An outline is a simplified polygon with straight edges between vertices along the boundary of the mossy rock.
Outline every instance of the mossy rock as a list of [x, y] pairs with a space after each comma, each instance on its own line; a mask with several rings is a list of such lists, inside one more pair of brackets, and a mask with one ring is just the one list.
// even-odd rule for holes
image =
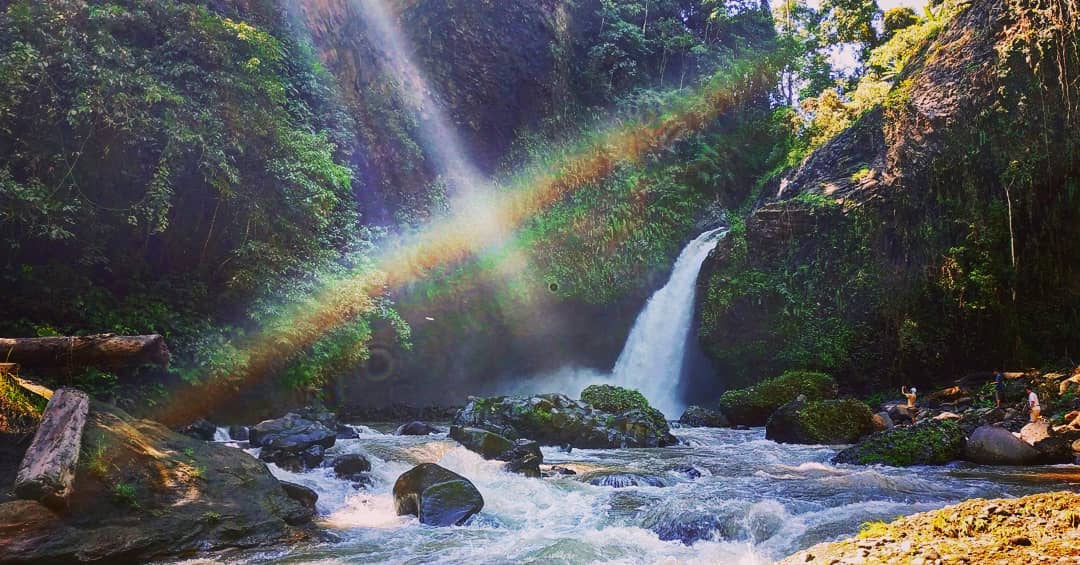
[[624, 414], [632, 410], [641, 410], [653, 424], [657, 430], [667, 433], [670, 429], [664, 414], [651, 406], [646, 398], [639, 391], [611, 385], [590, 385], [581, 392], [581, 401], [595, 409], [614, 414]]
[[869, 407], [863, 402], [853, 399], [806, 402], [794, 401], [783, 406], [770, 417], [766, 425], [766, 438], [783, 443], [806, 444], [850, 444], [874, 432], [873, 415]]
[[768, 379], [750, 387], [725, 392], [720, 401], [720, 409], [734, 425], [762, 426], [777, 409], [803, 395], [807, 401], [813, 401], [835, 398], [837, 391], [836, 381], [825, 373], [806, 371], [789, 371], [777, 377]]
[[869, 465], [878, 464], [901, 467], [915, 465], [941, 465], [961, 458], [967, 440], [964, 432], [956, 422], [951, 420], [929, 420], [915, 426], [895, 428], [875, 433], [856, 444], [842, 451], [832, 459], [834, 463]]

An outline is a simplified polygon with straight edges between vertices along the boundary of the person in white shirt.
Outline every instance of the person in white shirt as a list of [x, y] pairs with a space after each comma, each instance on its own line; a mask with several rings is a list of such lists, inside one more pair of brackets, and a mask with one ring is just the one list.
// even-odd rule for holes
[[1027, 398], [1030, 414], [1030, 422], [1034, 423], [1038, 420], [1041, 414], [1041, 409], [1037, 395], [1030, 386], [1024, 388], [1028, 394]]

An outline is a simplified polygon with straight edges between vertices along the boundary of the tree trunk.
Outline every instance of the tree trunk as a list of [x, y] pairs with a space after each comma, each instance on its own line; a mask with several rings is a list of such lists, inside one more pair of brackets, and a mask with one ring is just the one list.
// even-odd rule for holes
[[0, 361], [19, 363], [23, 368], [44, 369], [91, 367], [106, 369], [130, 368], [145, 364], [167, 366], [171, 357], [162, 335], [120, 336], [113, 334], [98, 334], [88, 336], [28, 338], [0, 338]]
[[42, 420], [31, 444], [27, 450], [19, 467], [14, 490], [19, 498], [38, 501], [53, 508], [63, 508], [70, 493], [80, 452], [82, 434], [90, 404], [87, 394], [77, 390], [64, 388], [56, 391], [43, 413]]

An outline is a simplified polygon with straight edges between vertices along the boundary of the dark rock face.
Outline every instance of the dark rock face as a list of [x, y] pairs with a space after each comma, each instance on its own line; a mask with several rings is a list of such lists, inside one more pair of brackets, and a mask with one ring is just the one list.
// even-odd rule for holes
[[369, 472], [372, 468], [369, 460], [361, 454], [346, 454], [338, 457], [333, 461], [333, 468], [337, 477], [345, 479], [351, 479], [363, 473]]
[[300, 520], [301, 523], [312, 520], [316, 513], [316, 506], [318, 498], [318, 494], [312, 489], [298, 484], [285, 481], [281, 481], [280, 483], [284, 491], [289, 498], [296, 501], [309, 511], [309, 516]]
[[513, 447], [496, 457], [499, 460], [507, 462], [503, 469], [509, 472], [515, 472], [533, 478], [540, 478], [541, 474], [539, 466], [543, 461], [543, 456], [539, 444], [535, 441], [524, 439], [520, 439], [515, 442]]
[[484, 429], [511, 439], [530, 438], [544, 445], [570, 446], [580, 448], [660, 447], [677, 444], [677, 440], [666, 427], [658, 428], [653, 417], [638, 410], [632, 410], [624, 414], [613, 414], [594, 409], [583, 403], [559, 394], [547, 394], [528, 397], [500, 397], [473, 399], [454, 417], [453, 424], [457, 426]]
[[687, 408], [679, 419], [679, 423], [684, 426], [693, 427], [714, 427], [719, 428], [726, 427], [730, 427], [730, 423], [724, 414], [719, 410], [706, 408], [696, 405], [692, 405]]
[[457, 426], [452, 426], [450, 430], [450, 437], [471, 451], [479, 454], [486, 459], [493, 459], [513, 448], [514, 444], [508, 439], [498, 434], [483, 429]]
[[204, 419], [199, 419], [186, 427], [180, 432], [191, 437], [205, 441], [212, 441], [216, 432], [216, 426], [210, 422]]
[[245, 426], [233, 425], [228, 428], [228, 433], [231, 440], [238, 441], [249, 441], [249, 429]]
[[85, 443], [103, 448], [82, 454], [67, 512], [59, 516], [38, 503], [16, 502], [0, 504], [0, 562], [70, 563], [92, 561], [107, 563], [147, 562], [171, 556], [238, 547], [265, 545], [306, 535], [305, 530], [292, 527], [310, 521], [313, 511], [291, 498], [261, 462], [239, 450], [178, 434], [153, 421], [135, 419], [114, 407], [92, 402], [84, 434]]
[[460, 525], [483, 508], [484, 502], [480, 493], [469, 480], [453, 472], [432, 463], [426, 463], [415, 467], [398, 478], [393, 488], [396, 510], [399, 515], [416, 515], [422, 523], [435, 526]]
[[456, 426], [451, 426], [450, 437], [460, 443], [469, 450], [479, 454], [486, 459], [495, 459], [507, 462], [503, 469], [536, 478], [540, 477], [539, 465], [543, 462], [543, 458], [539, 443], [526, 439], [519, 439], [513, 442], [503, 436], [481, 429]]
[[810, 402], [794, 401], [784, 405], [771, 416], [766, 425], [766, 438], [782, 443], [807, 444], [850, 444], [875, 431], [873, 415], [867, 405], [857, 400], [845, 399]]
[[316, 468], [324, 461], [324, 449], [319, 445], [313, 445], [299, 452], [270, 448], [262, 448], [259, 455], [259, 459], [268, 463], [273, 463], [285, 470], [293, 472], [300, 472]]
[[413, 421], [402, 425], [395, 430], [395, 435], [422, 436], [434, 433], [438, 433], [439, 430], [433, 426], [419, 421]]
[[1023, 465], [1035, 463], [1040, 457], [1039, 451], [1015, 436], [1006, 429], [998, 426], [981, 426], [972, 433], [967, 443], [964, 453], [965, 458], [977, 463], [991, 465]]
[[336, 427], [336, 439], [355, 439], [359, 437], [359, 434], [352, 428], [346, 425], [338, 423]]
[[893, 466], [932, 465], [939, 465], [961, 458], [966, 440], [963, 430], [952, 420], [930, 420], [911, 427], [898, 427], [875, 433], [837, 454], [833, 459], [834, 463], [867, 465], [872, 464], [881, 464]]
[[281, 418], [263, 421], [250, 429], [249, 440], [253, 446], [258, 446], [291, 453], [300, 453], [314, 445], [318, 445], [324, 448], [332, 447], [336, 440], [336, 432], [322, 423], [304, 418], [298, 414], [290, 413]]

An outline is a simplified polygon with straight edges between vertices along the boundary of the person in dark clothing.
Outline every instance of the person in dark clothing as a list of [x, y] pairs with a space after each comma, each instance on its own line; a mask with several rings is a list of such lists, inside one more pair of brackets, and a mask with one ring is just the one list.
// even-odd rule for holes
[[1000, 408], [1003, 402], [1004, 398], [1005, 385], [1003, 372], [1000, 370], [996, 370], [994, 377], [994, 390], [996, 407]]

